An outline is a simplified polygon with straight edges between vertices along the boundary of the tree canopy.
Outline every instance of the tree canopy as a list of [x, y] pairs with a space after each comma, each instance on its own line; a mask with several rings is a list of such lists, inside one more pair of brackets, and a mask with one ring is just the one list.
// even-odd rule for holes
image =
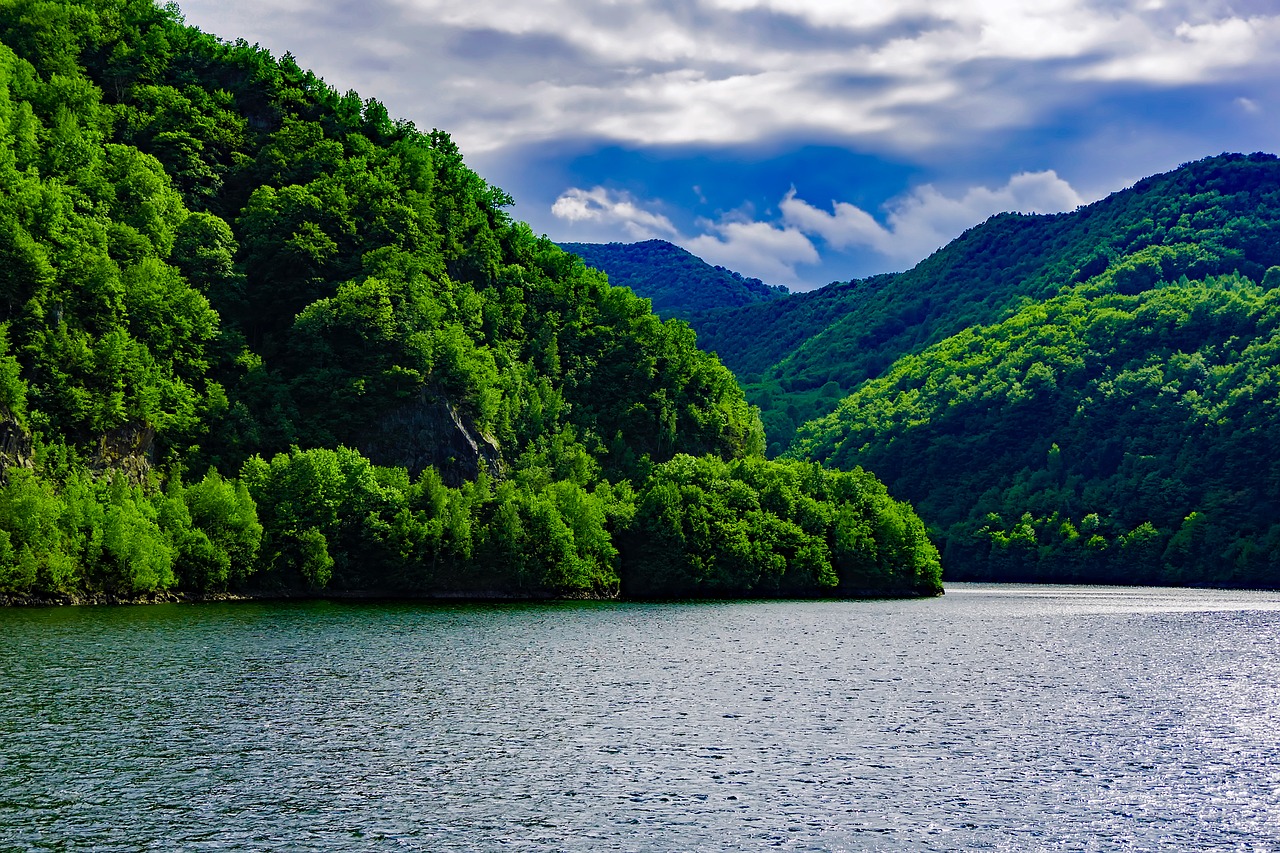
[[729, 462], [760, 457], [764, 447], [760, 418], [720, 360], [699, 350], [688, 324], [658, 319], [646, 302], [507, 215], [512, 199], [469, 169], [448, 133], [394, 120], [379, 101], [337, 91], [293, 61], [240, 41], [226, 42], [185, 25], [176, 7], [142, 0], [12, 0], [0, 14], [0, 596], [130, 596], [171, 591], [375, 589], [419, 594], [614, 595], [626, 583], [627, 559], [617, 546], [637, 515], [635, 497], [662, 466], [685, 457]]
[[898, 359], [974, 326], [994, 324], [1018, 309], [1024, 299], [1042, 300], [1150, 251], [1147, 264], [1119, 286], [1134, 291], [1164, 278], [1241, 274], [1259, 282], [1269, 267], [1280, 263], [1280, 161], [1270, 154], [1227, 154], [1191, 163], [1173, 171], [1151, 177], [1077, 211], [1051, 215], [1000, 214], [974, 227], [908, 271], [833, 285], [773, 302], [699, 314], [690, 318], [702, 347], [715, 352], [742, 379], [750, 401], [761, 408], [771, 455], [787, 449], [798, 426], [830, 411], [836, 402], [867, 379], [883, 375]]
[[1267, 288], [1239, 275], [1157, 281], [1130, 294], [1135, 277], [1149, 277], [1148, 264], [1173, 256], [1160, 246], [1042, 303], [1029, 303], [1000, 324], [970, 328], [896, 364], [884, 376], [864, 383], [830, 414], [803, 427], [790, 454], [842, 466], [862, 465], [882, 476], [894, 493], [914, 501], [942, 544], [949, 578], [1274, 586], [1280, 576], [1280, 468], [1270, 448], [1280, 437], [1280, 383], [1280, 266], [1267, 273]]

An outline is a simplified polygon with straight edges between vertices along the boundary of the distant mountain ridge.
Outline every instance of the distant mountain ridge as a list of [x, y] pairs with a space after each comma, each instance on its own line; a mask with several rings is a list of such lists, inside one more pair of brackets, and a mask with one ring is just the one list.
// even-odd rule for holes
[[735, 307], [712, 307], [688, 315], [700, 348], [716, 353], [737, 375], [750, 401], [760, 407], [771, 455], [871, 473], [915, 506], [942, 550], [947, 579], [1091, 583], [1161, 583], [1276, 588], [1280, 583], [1280, 442], [1280, 158], [1260, 153], [1212, 156], [1148, 178], [1074, 212], [1050, 215], [1000, 214], [969, 230], [911, 269]]
[[719, 266], [711, 265], [684, 249], [664, 240], [655, 239], [634, 243], [559, 243], [561, 248], [582, 258], [587, 265], [605, 272], [613, 285], [628, 287], [639, 296], [650, 299], [654, 312], [661, 316], [687, 319], [695, 313], [743, 306], [776, 300], [789, 294], [786, 287], [770, 285]]
[[715, 352], [743, 381], [750, 401], [760, 407], [772, 453], [787, 448], [798, 426], [829, 411], [837, 400], [864, 380], [883, 375], [897, 360], [970, 327], [999, 322], [1027, 300], [1047, 300], [1065, 286], [1084, 282], [1144, 252], [1164, 247], [1161, 261], [1148, 259], [1162, 277], [1197, 279], [1236, 272], [1260, 282], [1267, 268], [1280, 262], [1280, 162], [1272, 154], [1221, 154], [1154, 176], [1073, 212], [1049, 215], [1000, 214], [973, 228], [906, 272], [833, 285], [765, 304], [706, 312], [690, 317], [702, 349]]
[[[1280, 460], [1272, 450], [1280, 441], [1280, 158], [1258, 154], [1211, 157], [1155, 177], [1073, 213], [1044, 217], [999, 216], [979, 226], [913, 269], [875, 287], [841, 287], [864, 300], [767, 370], [753, 389], [770, 428], [797, 413], [804, 394], [818, 395], [840, 375], [856, 387], [830, 413], [801, 426], [786, 456], [871, 472], [916, 506], [942, 549], [948, 580], [1197, 584], [1273, 588], [1280, 583]], [[757, 322], [746, 325], [758, 341], [770, 339]]]

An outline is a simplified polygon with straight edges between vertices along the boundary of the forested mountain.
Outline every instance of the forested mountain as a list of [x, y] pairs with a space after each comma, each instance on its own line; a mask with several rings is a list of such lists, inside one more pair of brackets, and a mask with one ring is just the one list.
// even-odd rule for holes
[[745, 277], [719, 266], [712, 266], [684, 249], [661, 239], [627, 244], [560, 243], [561, 248], [579, 256], [591, 267], [605, 272], [613, 285], [629, 287], [637, 295], [651, 300], [654, 312], [663, 317], [687, 319], [696, 312], [772, 301], [786, 295], [786, 287], [766, 285], [758, 279]]
[[758, 382], [762, 373], [784, 360], [812, 337], [856, 311], [867, 298], [867, 293], [890, 285], [897, 274], [890, 273], [847, 282], [836, 282], [812, 291], [792, 293], [767, 303], [754, 303], [735, 308], [709, 309], [693, 314], [689, 323], [697, 330], [699, 347], [716, 353], [720, 360], [748, 384]]
[[[185, 27], [175, 7], [136, 0], [11, 0], [0, 10], [0, 597], [128, 597], [166, 592], [374, 590], [394, 593], [516, 595], [712, 594], [937, 593], [939, 565], [916, 516], [867, 474], [825, 474], [810, 463], [764, 463], [760, 423], [731, 374], [699, 349], [687, 325], [659, 320], [644, 302], [503, 212], [511, 200], [467, 168], [448, 135], [392, 120], [379, 102], [337, 92], [291, 59]], [[638, 530], [667, 543], [659, 572]], [[749, 516], [753, 524], [723, 540], [706, 538]]]
[[1273, 450], [1280, 438], [1280, 273], [1277, 266], [1260, 286], [1238, 275], [1160, 283], [1133, 294], [1120, 293], [1110, 272], [1040, 304], [1029, 304], [1000, 324], [969, 329], [897, 364], [884, 376], [864, 384], [830, 415], [803, 428], [791, 453], [837, 465], [864, 465], [885, 479], [891, 489], [916, 501], [925, 520], [940, 530], [949, 577], [956, 579], [1158, 582], [1274, 587], [1280, 580], [1280, 463]]
[[789, 444], [798, 425], [827, 413], [858, 383], [832, 372], [832, 378], [817, 386], [776, 376], [787, 356], [803, 347], [809, 340], [859, 310], [873, 292], [891, 286], [897, 274], [884, 274], [861, 280], [834, 283], [813, 291], [796, 293], [773, 302], [726, 309], [712, 309], [689, 316], [689, 323], [697, 331], [699, 347], [715, 354], [738, 376], [749, 401], [759, 407], [769, 443], [768, 456], [777, 457]]
[[[1043, 301], [1026, 300], [999, 322], [977, 323], [895, 363], [876, 378], [866, 380], [830, 414], [803, 427], [788, 455], [844, 466], [861, 465], [883, 478], [893, 492], [913, 501], [942, 542], [949, 577], [1018, 580], [1162, 582], [1275, 587], [1280, 581], [1280, 466], [1271, 449], [1280, 437], [1280, 265], [1280, 162], [1267, 155], [1216, 157], [1150, 180], [1097, 206], [1045, 221], [1065, 234], [1096, 233], [1097, 259], [1067, 273], [1062, 262], [1036, 267], [1063, 273], [1056, 294]], [[991, 244], [991, 268], [1006, 266], [1002, 247]], [[1099, 218], [1119, 232], [1088, 231]], [[1053, 283], [1036, 278], [1036, 291]]]
[[[760, 406], [772, 451], [785, 449], [797, 425], [830, 409], [831, 402], [866, 379], [880, 375], [898, 359], [974, 325], [992, 324], [1009, 315], [1025, 300], [1044, 300], [1068, 285], [1083, 282], [1151, 248], [1167, 246], [1173, 254], [1161, 256], [1159, 276], [1201, 278], [1238, 272], [1258, 282], [1269, 266], [1280, 263], [1280, 164], [1270, 155], [1225, 155], [1196, 162], [1148, 179], [1074, 212], [1054, 215], [1001, 214], [972, 229], [905, 273], [827, 287], [815, 293], [793, 295], [777, 302], [692, 318], [701, 346], [717, 353], [744, 381], [750, 401]], [[1132, 289], [1156, 274], [1153, 261], [1120, 286]], [[785, 321], [787, 336], [760, 333]]]

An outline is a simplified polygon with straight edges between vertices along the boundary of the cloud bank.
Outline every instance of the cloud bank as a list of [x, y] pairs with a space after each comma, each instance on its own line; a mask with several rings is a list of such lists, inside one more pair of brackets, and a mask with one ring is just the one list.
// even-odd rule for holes
[[617, 226], [633, 240], [639, 241], [660, 237], [676, 237], [676, 228], [667, 217], [645, 209], [627, 193], [612, 191], [603, 187], [596, 187], [589, 190], [574, 188], [565, 191], [552, 205], [551, 211], [554, 216], [571, 223], [587, 222], [609, 226]]
[[1258, 77], [1260, 68], [1280, 69], [1280, 9], [1267, 0], [1228, 3], [1217, 0], [1044, 0], [1036, 4], [986, 0], [907, 0], [859, 4], [836, 0], [522, 0], [243, 0], [187, 0], [180, 5], [193, 23], [219, 26], [271, 46], [306, 50], [301, 59], [331, 80], [376, 79], [378, 92], [400, 112], [450, 129], [472, 153], [532, 141], [584, 135], [633, 144], [734, 144], [795, 134], [816, 135], [883, 149], [917, 149], [956, 144], [992, 128], [1022, 125], [1106, 87], [1203, 84]]
[[1178, 163], [1228, 150], [1274, 149], [1280, 128], [1280, 4], [1275, 0], [896, 0], [868, 4], [845, 0], [264, 0], [181, 0], [188, 21], [209, 31], [290, 52], [338, 88], [380, 98], [393, 115], [448, 130], [474, 166], [518, 198], [517, 214], [556, 238], [599, 241], [668, 238], [715, 262], [792, 287], [909, 265], [993, 212], [1063, 210]]
[[798, 197], [794, 188], [780, 200], [776, 218], [761, 220], [736, 212], [715, 221], [699, 220], [699, 234], [682, 234], [668, 218], [653, 211], [656, 203], [643, 203], [630, 195], [601, 187], [567, 190], [552, 206], [552, 214], [570, 224], [618, 225], [635, 239], [667, 238], [708, 261], [774, 283], [797, 285], [800, 266], [819, 263], [819, 244], [839, 251], [855, 247], [872, 250], [898, 269], [909, 267], [973, 226], [1000, 212], [1053, 213], [1073, 210], [1086, 202], [1078, 192], [1053, 171], [1014, 174], [1004, 185], [996, 188], [975, 186], [951, 196], [930, 185], [923, 185], [884, 204], [881, 218], [849, 202], [833, 201], [829, 212]]
[[867, 212], [851, 204], [835, 201], [829, 213], [797, 198], [793, 189], [780, 203], [784, 223], [803, 232], [820, 237], [833, 248], [844, 249], [854, 246], [869, 248], [892, 260], [914, 263], [976, 224], [1000, 212], [1053, 213], [1076, 209], [1085, 201], [1069, 184], [1051, 171], [1016, 174], [1000, 188], [972, 187], [956, 197], [947, 196], [931, 185], [923, 186], [886, 204], [886, 216], [883, 224]]

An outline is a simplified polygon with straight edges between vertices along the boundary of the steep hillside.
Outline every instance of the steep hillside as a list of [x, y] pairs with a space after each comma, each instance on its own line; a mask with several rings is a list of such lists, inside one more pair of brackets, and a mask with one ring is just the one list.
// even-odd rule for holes
[[560, 243], [561, 248], [579, 256], [591, 267], [606, 273], [613, 285], [629, 287], [637, 295], [651, 300], [654, 312], [662, 316], [686, 319], [696, 312], [772, 301], [786, 295], [786, 287], [766, 285], [758, 279], [744, 277], [725, 268], [708, 264], [684, 249], [662, 240], [651, 240], [630, 244]]
[[788, 446], [797, 426], [829, 412], [840, 399], [856, 387], [857, 382], [837, 376], [817, 386], [789, 377], [776, 378], [770, 370], [816, 335], [854, 313], [878, 291], [892, 286], [897, 274], [885, 274], [865, 279], [834, 283], [814, 291], [796, 293], [779, 300], [731, 309], [710, 310], [692, 315], [688, 320], [697, 333], [699, 347], [715, 354], [736, 373], [749, 401], [759, 408], [768, 440], [768, 455], [775, 458]]
[[1176, 273], [1186, 265], [1174, 247], [1153, 247], [1044, 303], [1029, 303], [998, 325], [975, 326], [894, 364], [882, 377], [865, 382], [831, 414], [802, 428], [790, 454], [842, 467], [861, 465], [881, 476], [894, 492], [914, 501], [943, 544], [948, 578], [1085, 582], [1176, 583], [1269, 587], [1280, 585], [1280, 464], [1273, 451], [1280, 433], [1280, 266], [1269, 270], [1261, 286], [1237, 274], [1192, 281]]
[[[806, 314], [801, 306], [818, 303], [823, 297], [803, 293], [774, 303], [696, 319], [700, 341], [747, 379], [748, 399], [760, 406], [771, 446], [787, 447], [794, 427], [813, 415], [813, 402], [820, 389], [849, 391], [864, 379], [880, 375], [896, 360], [969, 327], [993, 323], [1015, 310], [1023, 299], [1041, 300], [1051, 297], [1063, 287], [1088, 280], [1150, 247], [1167, 246], [1175, 250], [1158, 274], [1196, 278], [1237, 272], [1259, 281], [1267, 268], [1280, 262], [1280, 164], [1273, 155], [1230, 155], [1209, 158], [1145, 180], [1075, 212], [1048, 216], [1002, 214], [970, 230], [910, 270], [893, 277], [834, 286], [828, 305], [849, 309], [828, 321], [835, 312], [812, 312], [811, 321], [791, 328], [792, 338], [804, 341], [766, 367], [771, 340], [758, 332], [770, 322], [765, 315]], [[1156, 272], [1148, 268], [1121, 286], [1132, 289], [1151, 283]]]
[[[392, 120], [378, 101], [336, 92], [313, 74], [243, 42], [228, 43], [184, 25], [174, 7], [136, 0], [16, 0], [0, 5], [0, 519], [0, 597], [103, 598], [185, 592], [367, 590], [419, 594], [616, 596], [628, 570], [617, 543], [652, 510], [670, 522], [681, 508], [635, 502], [663, 466], [751, 461], [762, 449], [761, 425], [731, 375], [715, 358], [699, 351], [687, 325], [663, 322], [640, 300], [504, 213], [511, 200], [467, 168], [448, 135]], [[820, 557], [784, 584], [792, 595], [839, 591], [843, 572], [864, 576], [882, 553], [903, 554], [896, 541], [845, 553], [837, 549], [842, 513], [892, 534], [914, 515], [873, 488], [828, 490], [802, 466], [773, 468], [767, 495], [723, 467], [698, 487], [734, 495], [735, 503], [697, 504], [697, 520], [753, 502], [776, 535], [752, 535], [753, 568], [733, 563], [736, 553], [690, 553], [687, 579], [717, 578], [712, 595], [777, 590], [771, 574], [800, 551]], [[912, 591], [937, 592], [937, 556], [923, 540], [910, 549]], [[907, 591], [893, 566], [880, 588]]]

